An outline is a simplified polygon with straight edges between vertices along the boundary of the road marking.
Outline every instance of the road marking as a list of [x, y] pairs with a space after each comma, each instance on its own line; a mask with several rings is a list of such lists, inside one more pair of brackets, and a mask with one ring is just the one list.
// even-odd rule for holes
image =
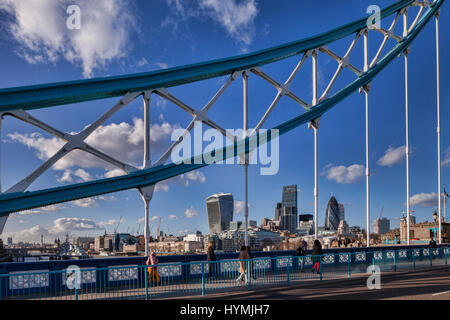
[[443, 294], [450, 293], [450, 291], [447, 291], [443, 292], [432, 294], [432, 296], [435, 296]]

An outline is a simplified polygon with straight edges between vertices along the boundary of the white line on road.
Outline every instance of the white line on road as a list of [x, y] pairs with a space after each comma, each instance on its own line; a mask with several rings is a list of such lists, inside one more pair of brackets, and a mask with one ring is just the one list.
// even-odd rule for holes
[[450, 293], [450, 291], [444, 291], [446, 292], [435, 293], [431, 295], [434, 296], [435, 296], [443, 294]]

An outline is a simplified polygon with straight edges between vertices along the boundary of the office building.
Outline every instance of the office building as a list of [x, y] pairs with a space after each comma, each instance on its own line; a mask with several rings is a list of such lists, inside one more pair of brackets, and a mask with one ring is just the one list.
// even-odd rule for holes
[[297, 203], [297, 185], [289, 185], [287, 186], [283, 186], [282, 198], [282, 202], [277, 204], [275, 211], [275, 221], [279, 221], [279, 229], [288, 231], [294, 233], [297, 228], [298, 224], [297, 219], [298, 214]]
[[275, 221], [279, 221], [281, 220], [282, 210], [282, 205], [281, 203], [277, 203], [277, 205], [275, 209]]
[[299, 217], [299, 223], [297, 229], [298, 232], [303, 235], [309, 235], [313, 234], [314, 230], [314, 216], [311, 214], [300, 214]]
[[373, 233], [375, 234], [382, 235], [386, 233], [390, 230], [390, 220], [386, 218], [381, 218], [383, 219], [377, 219], [373, 221]]
[[234, 203], [232, 194], [226, 194], [222, 193], [220, 194], [215, 194], [207, 198], [206, 202], [210, 234], [214, 234], [219, 233], [230, 228], [230, 223], [233, 219], [233, 213]]
[[331, 196], [326, 209], [325, 218], [325, 230], [336, 231], [337, 231], [342, 217], [344, 216], [344, 209], [343, 205], [338, 203], [338, 202], [334, 196]]
[[283, 207], [282, 216], [281, 215], [280, 225], [280, 229], [283, 230], [290, 231], [288, 232], [294, 233], [297, 228], [297, 208], [295, 207]]

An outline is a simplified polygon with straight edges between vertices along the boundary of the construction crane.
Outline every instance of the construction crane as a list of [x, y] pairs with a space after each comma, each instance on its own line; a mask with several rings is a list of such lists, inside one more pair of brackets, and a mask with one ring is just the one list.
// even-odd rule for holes
[[118, 233], [117, 232], [117, 230], [122, 220], [122, 216], [121, 216], [117, 225], [114, 231], [114, 234]]

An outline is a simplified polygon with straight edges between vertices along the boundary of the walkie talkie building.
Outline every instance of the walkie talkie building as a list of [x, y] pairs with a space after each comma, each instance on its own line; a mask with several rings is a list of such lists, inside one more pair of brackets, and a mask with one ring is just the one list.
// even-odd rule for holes
[[219, 193], [221, 194], [215, 194], [211, 196], [206, 199], [207, 212], [208, 214], [209, 230], [210, 234], [220, 233], [225, 230], [229, 229], [230, 223], [233, 219], [233, 213], [234, 205], [233, 196], [230, 194]]

